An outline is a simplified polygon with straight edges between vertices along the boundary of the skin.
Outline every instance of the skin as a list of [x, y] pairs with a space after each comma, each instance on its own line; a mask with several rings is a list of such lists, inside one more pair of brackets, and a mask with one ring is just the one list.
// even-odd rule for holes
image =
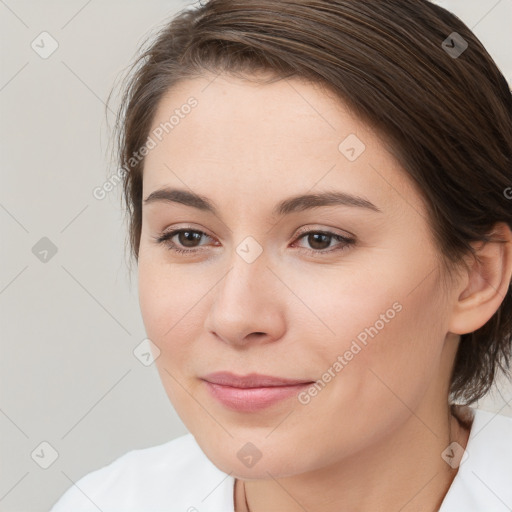
[[[159, 104], [152, 129], [164, 122], [193, 95], [199, 104], [146, 155], [142, 198], [163, 187], [181, 188], [209, 198], [219, 210], [217, 215], [178, 203], [160, 201], [144, 204], [138, 268], [140, 306], [147, 334], [160, 351], [156, 364], [170, 401], [209, 459], [221, 470], [236, 477], [235, 510], [245, 510], [242, 479], [251, 512], [400, 510], [404, 512], [437, 510], [457, 471], [440, 457], [452, 440], [465, 447], [469, 433], [449, 414], [448, 401], [449, 377], [461, 334], [483, 326], [500, 305], [512, 272], [511, 244], [482, 247], [483, 266], [470, 266], [448, 281], [428, 226], [426, 203], [375, 132], [348, 111], [347, 106], [319, 86], [296, 79], [261, 85], [225, 75], [204, 76], [173, 86]], [[233, 412], [211, 397], [200, 377], [220, 369], [243, 375], [254, 372], [289, 378], [319, 380], [365, 328], [371, 326], [397, 302], [402, 308], [306, 406], [293, 397], [258, 412]], [[376, 205], [382, 212], [347, 206], [325, 206], [280, 217], [271, 215], [274, 204], [293, 195], [338, 190], [364, 197]], [[170, 228], [188, 228], [206, 233], [194, 243], [176, 235], [172, 239], [178, 247], [198, 250], [195, 254], [177, 254], [154, 239]], [[319, 242], [310, 236], [296, 236], [300, 227], [354, 236], [357, 242], [341, 250], [326, 252], [344, 246], [333, 237]], [[337, 148], [349, 134], [355, 134], [367, 147], [352, 163]], [[263, 252], [250, 264], [235, 251], [248, 235], [257, 240]], [[236, 455], [248, 441], [255, 445], [263, 457], [250, 469]], [[511, 240], [510, 230], [502, 225], [502, 234]]]

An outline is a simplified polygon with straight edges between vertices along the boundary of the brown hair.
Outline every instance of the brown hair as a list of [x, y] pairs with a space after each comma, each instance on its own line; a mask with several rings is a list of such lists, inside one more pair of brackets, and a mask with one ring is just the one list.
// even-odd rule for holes
[[[476, 254], [469, 242], [493, 240], [491, 232], [496, 222], [503, 222], [512, 227], [512, 203], [506, 196], [512, 181], [512, 96], [507, 82], [482, 44], [464, 23], [448, 11], [425, 0], [212, 0], [195, 8], [183, 10], [161, 29], [153, 41], [146, 40], [129, 72], [116, 122], [119, 165], [124, 171], [124, 198], [126, 202], [131, 253], [138, 260], [142, 218], [142, 186], [143, 158], [133, 158], [146, 143], [157, 106], [164, 93], [180, 80], [220, 72], [250, 77], [258, 71], [269, 71], [272, 79], [298, 77], [328, 86], [358, 116], [377, 131], [421, 192], [428, 205], [431, 229], [446, 268], [450, 270], [463, 261], [462, 256]], [[462, 335], [451, 378], [450, 400], [470, 404], [484, 396], [492, 386], [499, 368], [505, 373], [509, 370], [512, 347], [512, 290], [510, 286], [500, 308], [486, 324], [474, 332]]]

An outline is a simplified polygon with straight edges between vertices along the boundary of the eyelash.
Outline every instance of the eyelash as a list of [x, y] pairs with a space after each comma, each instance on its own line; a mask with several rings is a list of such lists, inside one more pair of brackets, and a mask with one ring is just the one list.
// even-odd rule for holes
[[[328, 236], [343, 244], [341, 247], [327, 250], [319, 250], [300, 248], [302, 250], [315, 257], [320, 257], [326, 254], [345, 250], [355, 243], [355, 239], [336, 234], [328, 231], [316, 230], [301, 231], [295, 241], [298, 241], [311, 234], [319, 234]], [[188, 254], [200, 252], [202, 249], [184, 249], [177, 247], [175, 243], [170, 240], [176, 235], [183, 232], [188, 232], [197, 233], [203, 235], [210, 236], [201, 231], [188, 228], [181, 228], [165, 233], [165, 232], [158, 236], [153, 237], [158, 244], [164, 244], [168, 250], [181, 254]]]

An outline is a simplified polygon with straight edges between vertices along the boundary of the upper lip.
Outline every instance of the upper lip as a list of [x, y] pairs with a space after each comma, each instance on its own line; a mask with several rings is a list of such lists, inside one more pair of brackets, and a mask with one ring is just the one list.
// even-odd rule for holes
[[236, 375], [230, 372], [220, 371], [222, 372], [214, 372], [202, 377], [202, 379], [215, 384], [233, 387], [242, 388], [274, 387], [279, 386], [286, 386], [309, 383], [314, 382], [301, 379], [289, 379], [253, 373], [243, 376]]

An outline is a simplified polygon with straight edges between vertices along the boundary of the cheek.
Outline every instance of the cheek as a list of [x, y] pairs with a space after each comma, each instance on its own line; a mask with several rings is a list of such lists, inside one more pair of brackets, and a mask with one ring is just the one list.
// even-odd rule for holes
[[202, 413], [194, 409], [195, 401], [191, 401], [190, 396], [184, 389], [190, 389], [190, 384], [187, 380], [194, 371], [191, 367], [197, 352], [195, 340], [200, 339], [199, 325], [194, 322], [194, 315], [198, 315], [199, 299], [204, 293], [197, 284], [192, 286], [182, 279], [179, 268], [174, 269], [170, 266], [147, 262], [144, 258], [139, 257], [138, 283], [140, 308], [147, 336], [161, 351], [155, 361], [164, 389], [170, 401], [184, 423], [191, 430], [195, 427], [196, 417]]
[[[394, 393], [402, 396], [405, 402], [418, 400], [439, 368], [440, 358], [446, 331], [445, 312], [436, 271], [428, 275], [432, 266], [431, 261], [417, 261], [416, 267], [391, 260], [387, 265], [381, 260], [382, 265], [365, 268], [365, 272], [344, 270], [342, 278], [314, 280], [304, 278], [304, 282], [295, 281], [298, 290], [306, 290], [307, 304], [312, 314], [297, 316], [294, 329], [307, 347], [310, 368], [316, 368], [318, 376], [337, 383], [325, 386], [333, 389], [337, 399], [349, 404], [357, 397], [358, 404], [370, 410], [377, 402], [388, 399], [399, 403]], [[329, 377], [329, 370], [336, 378]]]
[[434, 279], [426, 281], [411, 293], [411, 287], [403, 287], [375, 298], [366, 311], [360, 309], [352, 312], [355, 316], [359, 313], [367, 321], [354, 327], [351, 338], [362, 348], [354, 357], [346, 374], [347, 380], [352, 379], [352, 386], [358, 397], [358, 407], [365, 409], [370, 416], [377, 414], [372, 409], [378, 405], [381, 411], [395, 411], [396, 416], [408, 408], [415, 410], [440, 370], [445, 333], [443, 317], [443, 306], [438, 298], [439, 292]]
[[[439, 371], [444, 338], [443, 306], [434, 273], [418, 287], [418, 269], [395, 268], [390, 281], [387, 273], [374, 273], [370, 281], [336, 292], [327, 293], [315, 287], [308, 296], [308, 304], [335, 333], [329, 331], [318, 321], [303, 321], [301, 338], [307, 346], [307, 366], [316, 370], [320, 382], [318, 389], [309, 396], [303, 396], [295, 428], [306, 437], [307, 416], [324, 418], [321, 424], [315, 424], [318, 434], [313, 443], [319, 454], [325, 447], [324, 439], [329, 439], [335, 446], [345, 447], [349, 444], [353, 450], [390, 431], [403, 421], [409, 413], [409, 408], [415, 411]], [[312, 336], [314, 323], [320, 327], [314, 332], [327, 334]], [[377, 431], [374, 425], [381, 425]]]
[[138, 284], [139, 300], [142, 317], [147, 328], [154, 332], [157, 338], [161, 338], [186, 312], [185, 307], [189, 301], [188, 296], [197, 295], [200, 291], [200, 283], [191, 276], [187, 275], [184, 266], [170, 263], [162, 249], [155, 249], [148, 247], [141, 243], [138, 265]]
[[[189, 311], [204, 293], [199, 283], [195, 282], [191, 285], [189, 280], [184, 277], [181, 269], [168, 264], [163, 266], [157, 262], [147, 261], [143, 256], [139, 259], [138, 274], [138, 287], [140, 310], [148, 337], [164, 352], [168, 350], [173, 341], [185, 336], [184, 329], [190, 329], [191, 324], [189, 315], [195, 311]], [[176, 347], [186, 345], [182, 343], [175, 343]]]
[[[219, 277], [199, 276], [198, 272], [190, 265], [171, 264], [150, 254], [139, 257], [138, 276], [138, 289], [141, 314], [147, 335], [160, 350], [160, 355], [155, 362], [167, 392], [173, 401], [181, 400], [179, 391], [187, 379], [196, 374], [198, 357], [207, 357], [207, 351], [202, 343], [205, 318], [211, 305], [208, 292], [214, 287]], [[209, 360], [214, 358], [215, 354], [210, 354]]]

